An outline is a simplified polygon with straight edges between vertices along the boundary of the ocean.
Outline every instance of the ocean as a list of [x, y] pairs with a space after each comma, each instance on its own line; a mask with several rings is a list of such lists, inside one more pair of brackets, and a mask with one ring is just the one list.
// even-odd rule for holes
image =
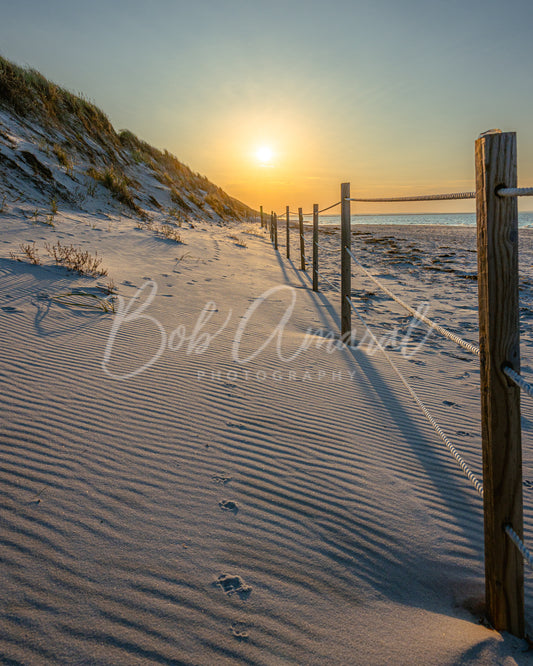
[[[423, 225], [456, 226], [467, 227], [476, 225], [476, 217], [475, 213], [456, 213], [448, 214], [437, 213], [431, 214], [361, 215], [351, 215], [352, 225]], [[519, 212], [519, 228], [533, 228], [533, 212]], [[319, 222], [321, 226], [340, 225], [340, 215], [324, 215], [319, 217]], [[305, 217], [305, 224], [311, 223], [311, 217]]]

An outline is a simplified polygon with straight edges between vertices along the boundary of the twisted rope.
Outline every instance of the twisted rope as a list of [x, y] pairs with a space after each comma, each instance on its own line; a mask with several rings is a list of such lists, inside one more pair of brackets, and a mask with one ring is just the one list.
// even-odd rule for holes
[[503, 369], [504, 374], [505, 374], [520, 388], [527, 394], [531, 397], [533, 397], [533, 385], [526, 381], [522, 376], [509, 366], [505, 366]]
[[321, 273], [318, 270], [317, 273], [321, 278], [322, 279], [329, 284], [331, 288], [333, 288], [336, 292], [340, 293], [340, 291], [339, 287], [335, 285], [327, 278]]
[[[340, 201], [338, 202], [318, 211], [319, 214], [327, 211], [337, 206], [342, 202]], [[304, 217], [309, 216], [313, 216], [314, 212], [311, 212], [307, 213], [302, 213], [303, 218]], [[299, 212], [289, 211], [290, 215], [299, 216]], [[286, 211], [285, 211], [277, 216], [281, 217], [281, 215], [286, 215]]]
[[318, 211], [319, 214], [327, 211], [341, 204], [342, 202], [340, 201], [327, 207]]
[[348, 201], [363, 202], [389, 202], [412, 201], [443, 200], [469, 199], [473, 199], [477, 196], [475, 192], [464, 192], [460, 193], [442, 194], [399, 197], [377, 198], [347, 198]]
[[501, 197], [510, 197], [529, 196], [533, 196], [533, 187], [531, 188], [502, 188], [497, 190], [497, 195]]
[[393, 362], [385, 349], [367, 325], [350, 298], [346, 297], [356, 315], [360, 320], [378, 348], [383, 354], [394, 371], [398, 376], [426, 417], [434, 429], [458, 463], [466, 477], [470, 480], [472, 484], [479, 494], [483, 496], [483, 487], [482, 483], [475, 475], [431, 415], [414, 390]]
[[505, 525], [505, 531], [510, 538], [517, 547], [524, 559], [528, 565], [533, 571], [533, 557], [526, 546], [522, 540], [514, 530], [511, 525]]
[[391, 298], [409, 312], [412, 316], [421, 321], [440, 334], [454, 342], [465, 349], [478, 356], [480, 355], [479, 348], [472, 344], [462, 339], [461, 337], [436, 323], [410, 306], [392, 292], [376, 278], [362, 265], [348, 248], [345, 248], [351, 257], [364, 273], [368, 277]]

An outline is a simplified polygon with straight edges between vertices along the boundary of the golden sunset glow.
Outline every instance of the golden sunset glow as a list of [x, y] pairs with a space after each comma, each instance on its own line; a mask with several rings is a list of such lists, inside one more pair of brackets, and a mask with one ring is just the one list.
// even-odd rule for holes
[[273, 150], [268, 146], [263, 145], [256, 150], [255, 156], [258, 161], [261, 165], [268, 166], [272, 164], [273, 156], [274, 158]]

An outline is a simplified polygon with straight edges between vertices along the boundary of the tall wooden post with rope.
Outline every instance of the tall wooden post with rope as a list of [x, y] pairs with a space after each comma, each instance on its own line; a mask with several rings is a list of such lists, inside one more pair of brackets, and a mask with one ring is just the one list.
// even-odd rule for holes
[[343, 183], [341, 186], [341, 338], [348, 344], [350, 344], [351, 338], [351, 307], [348, 299], [351, 298], [351, 263], [350, 256], [347, 250], [351, 250], [351, 216], [350, 193], [350, 183]]
[[290, 258], [290, 217], [289, 206], [286, 206], [286, 256], [289, 260]]
[[301, 206], [298, 210], [299, 218], [299, 225], [300, 247], [300, 267], [302, 271], [306, 271], [305, 252], [304, 230], [303, 223], [303, 214]]
[[312, 263], [313, 261], [312, 279], [313, 291], [318, 292], [318, 223], [319, 219], [318, 214], [318, 204], [313, 204], [313, 242]]
[[515, 372], [520, 372], [518, 277], [518, 222], [517, 199], [498, 197], [498, 188], [515, 188], [517, 183], [516, 134], [494, 131], [481, 135], [476, 142], [476, 196], [477, 220], [479, 321], [481, 376], [481, 397], [484, 505], [486, 612], [495, 629], [524, 637], [524, 620], [523, 560], [521, 554], [506, 534], [505, 529], [508, 524], [523, 539], [520, 389], [508, 380], [502, 369], [509, 365]]

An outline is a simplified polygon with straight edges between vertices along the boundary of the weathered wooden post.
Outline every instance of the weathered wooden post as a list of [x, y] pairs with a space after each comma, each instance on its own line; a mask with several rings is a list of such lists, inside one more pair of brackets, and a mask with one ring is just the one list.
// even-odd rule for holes
[[289, 206], [286, 206], [286, 256], [289, 260], [290, 258], [290, 227], [289, 229], [290, 221], [290, 217]]
[[509, 366], [518, 373], [520, 369], [518, 284], [518, 223], [517, 198], [498, 197], [497, 190], [501, 187], [517, 187], [516, 134], [492, 131], [480, 136], [476, 142], [476, 197], [477, 219], [479, 320], [481, 379], [481, 406], [483, 463], [486, 609], [488, 617], [495, 629], [524, 637], [523, 559], [521, 554], [505, 533], [505, 526], [509, 525], [523, 539], [520, 389], [508, 380], [501, 368]]
[[318, 204], [313, 204], [313, 253], [312, 257], [313, 265], [313, 291], [318, 292], [318, 218]]
[[274, 229], [274, 249], [278, 251], [278, 226], [277, 215], [275, 212], [273, 217]]
[[305, 253], [304, 230], [303, 223], [303, 215], [302, 208], [298, 208], [299, 220], [299, 225], [300, 247], [300, 258], [301, 270], [306, 271]]
[[350, 344], [351, 340], [351, 306], [347, 299], [351, 297], [351, 259], [348, 251], [351, 247], [351, 214], [350, 189], [350, 183], [343, 183], [341, 186], [341, 336], [345, 343]]
[[262, 229], [265, 225], [264, 226], [264, 221], [263, 206], [260, 206], [260, 217], [261, 227]]
[[275, 212], [271, 211], [269, 229], [271, 242], [273, 242], [273, 219], [274, 213]]

